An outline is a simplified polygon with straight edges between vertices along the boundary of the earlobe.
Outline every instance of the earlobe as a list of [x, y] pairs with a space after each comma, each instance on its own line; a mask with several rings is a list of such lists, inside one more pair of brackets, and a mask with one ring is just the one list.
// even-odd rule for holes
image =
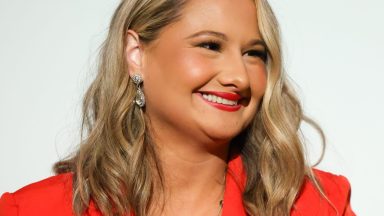
[[137, 33], [131, 30], [128, 30], [126, 36], [126, 46], [125, 48], [126, 60], [128, 64], [129, 70], [130, 75], [136, 74], [140, 72], [141, 70], [142, 60], [140, 44], [139, 37]]

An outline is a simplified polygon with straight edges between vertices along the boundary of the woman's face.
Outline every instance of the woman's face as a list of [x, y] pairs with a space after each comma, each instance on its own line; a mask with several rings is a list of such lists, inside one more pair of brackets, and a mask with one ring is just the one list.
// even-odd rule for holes
[[255, 3], [251, 0], [194, 0], [187, 2], [180, 20], [163, 28], [157, 40], [144, 48], [142, 70], [144, 81], [144, 91], [147, 102], [145, 111], [157, 133], [164, 133], [173, 136], [181, 136], [204, 142], [221, 141], [228, 142], [242, 131], [254, 117], [266, 87], [266, 73], [265, 56], [266, 50], [262, 42], [258, 27]]

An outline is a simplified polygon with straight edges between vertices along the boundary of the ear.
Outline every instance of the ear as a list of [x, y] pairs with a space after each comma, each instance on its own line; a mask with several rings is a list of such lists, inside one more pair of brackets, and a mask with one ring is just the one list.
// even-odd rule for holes
[[141, 73], [142, 59], [142, 52], [140, 43], [139, 36], [136, 32], [132, 30], [128, 30], [126, 34], [126, 40], [125, 55], [127, 63], [128, 63], [129, 71], [130, 76], [137, 74], [144, 75]]

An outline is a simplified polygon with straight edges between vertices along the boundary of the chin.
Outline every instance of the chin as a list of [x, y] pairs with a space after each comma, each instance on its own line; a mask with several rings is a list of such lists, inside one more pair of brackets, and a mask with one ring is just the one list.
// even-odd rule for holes
[[214, 131], [213, 130], [206, 133], [210, 136], [208, 137], [215, 142], [222, 143], [228, 143], [234, 138], [241, 133], [241, 130], [239, 129], [225, 129], [217, 130], [221, 128], [216, 127]]

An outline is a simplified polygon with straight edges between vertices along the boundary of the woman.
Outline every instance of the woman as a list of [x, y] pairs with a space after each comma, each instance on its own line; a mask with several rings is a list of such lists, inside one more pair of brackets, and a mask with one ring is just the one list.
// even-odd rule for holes
[[313, 169], [306, 164], [299, 128], [301, 121], [308, 121], [321, 131], [312, 121], [306, 118], [283, 72], [278, 25], [266, 0], [122, 0], [114, 15], [101, 53], [99, 73], [85, 95], [83, 107], [83, 126], [82, 141], [78, 151], [66, 160], [58, 162], [53, 168], [58, 175], [25, 187], [14, 193], [6, 193], [1, 197], [0, 215], [138, 215], [227, 215], [354, 215], [349, 205], [350, 190], [348, 181], [343, 177]]

